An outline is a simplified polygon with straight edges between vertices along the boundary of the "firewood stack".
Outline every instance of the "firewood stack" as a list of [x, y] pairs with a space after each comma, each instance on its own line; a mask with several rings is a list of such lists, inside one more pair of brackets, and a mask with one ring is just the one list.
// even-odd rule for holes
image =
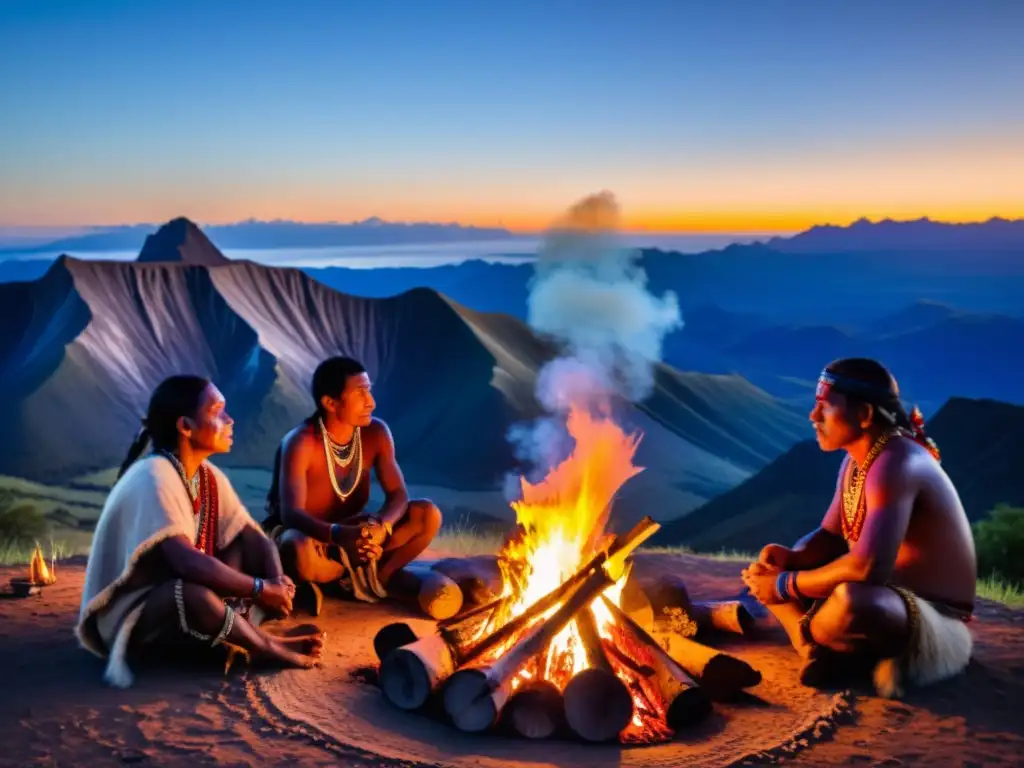
[[[674, 582], [639, 591], [624, 588], [618, 605], [603, 594], [628, 575], [632, 553], [660, 527], [647, 517], [624, 536], [614, 538], [577, 573], [514, 618], [483, 637], [478, 637], [489, 616], [498, 615], [516, 596], [507, 594], [438, 624], [438, 633], [417, 639], [407, 624], [391, 624], [379, 631], [374, 644], [380, 661], [379, 683], [387, 700], [404, 711], [443, 711], [445, 719], [467, 733], [499, 728], [532, 739], [569, 735], [595, 742], [649, 743], [671, 739], [675, 734], [704, 720], [712, 711], [712, 701], [728, 699], [760, 682], [761, 674], [740, 659], [693, 640], [693, 627], [702, 621], [705, 627], [744, 631], [745, 625], [732, 606], [696, 608]], [[539, 665], [552, 641], [574, 620], [583, 648], [586, 668], [547, 673]], [[672, 602], [690, 619], [687, 627], [657, 619]], [[606, 618], [599, 634], [596, 609]]]

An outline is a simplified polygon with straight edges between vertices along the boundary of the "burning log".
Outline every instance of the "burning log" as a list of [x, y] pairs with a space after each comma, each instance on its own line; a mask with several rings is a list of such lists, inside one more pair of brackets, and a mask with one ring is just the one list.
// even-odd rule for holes
[[744, 689], [758, 685], [762, 679], [761, 673], [746, 662], [736, 657], [700, 643], [676, 633], [658, 633], [662, 646], [673, 659], [692, 676], [696, 678], [712, 699], [717, 701], [728, 700], [734, 697]]
[[563, 691], [566, 721], [579, 736], [589, 741], [602, 742], [615, 738], [629, 723], [633, 716], [634, 708], [632, 697], [627, 686], [616, 674], [607, 656], [590, 607], [585, 607], [576, 617], [577, 627], [591, 667], [573, 676]]
[[[606, 572], [612, 581], [618, 580], [623, 574], [627, 557], [659, 529], [660, 525], [646, 516], [626, 534], [613, 542], [609, 549], [600, 552], [575, 574], [549, 593], [532, 604], [520, 615], [460, 654], [460, 665], [470, 664], [529, 625], [538, 617], [556, 605], [593, 573], [595, 569]], [[504, 597], [500, 610], [515, 600], [514, 596]], [[453, 625], [449, 624], [444, 629], [450, 629]]]
[[729, 600], [727, 601], [710, 601], [693, 603], [691, 614], [701, 633], [711, 630], [717, 630], [742, 635], [750, 634], [755, 626], [755, 619], [746, 606], [739, 600]]
[[640, 581], [631, 577], [626, 582], [621, 594], [619, 604], [623, 611], [638, 624], [648, 631], [653, 631], [655, 624], [655, 613], [651, 602]]
[[503, 711], [502, 718], [514, 733], [530, 739], [541, 739], [550, 737], [564, 726], [565, 718], [563, 696], [555, 684], [546, 680], [536, 680], [525, 684], [510, 698]]
[[611, 601], [606, 598], [601, 598], [618, 625], [623, 627], [633, 636], [635, 641], [648, 649], [653, 657], [654, 666], [650, 671], [655, 680], [667, 706], [666, 721], [670, 728], [678, 730], [701, 721], [709, 715], [712, 709], [710, 696], [677, 661], [662, 648], [656, 640]]
[[533, 626], [505, 653], [491, 667], [464, 668], [453, 674], [445, 687], [444, 708], [459, 730], [473, 732], [484, 730], [494, 724], [511, 694], [511, 684], [514, 677], [531, 657], [541, 652], [568, 624], [580, 609], [587, 605], [614, 582], [604, 567], [599, 566], [590, 572], [585, 581], [559, 607], [551, 616]]
[[394, 705], [405, 710], [419, 709], [427, 702], [432, 692], [456, 670], [455, 655], [446, 641], [438, 635], [432, 634], [393, 650], [383, 658], [379, 672], [379, 682], [386, 698]]

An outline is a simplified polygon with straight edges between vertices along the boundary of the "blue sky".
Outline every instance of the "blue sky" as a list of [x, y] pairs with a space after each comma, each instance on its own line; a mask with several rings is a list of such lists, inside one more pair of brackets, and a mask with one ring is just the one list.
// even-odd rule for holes
[[723, 231], [789, 229], [793, 223], [875, 216], [973, 219], [1024, 212], [1024, 2], [718, 2], [373, 2], [56, 2], [15, 0], [0, 4], [0, 225], [108, 224], [164, 220], [180, 213], [211, 224], [250, 217], [348, 221], [372, 215], [536, 228], [587, 193], [615, 191], [628, 223], [646, 229]]

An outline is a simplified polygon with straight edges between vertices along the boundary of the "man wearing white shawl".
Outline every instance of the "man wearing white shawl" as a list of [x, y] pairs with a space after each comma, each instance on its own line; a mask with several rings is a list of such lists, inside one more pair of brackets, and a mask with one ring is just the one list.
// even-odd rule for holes
[[[313, 666], [323, 644], [319, 633], [288, 639], [271, 636], [246, 619], [246, 612], [285, 615], [290, 612], [295, 585], [283, 574], [277, 550], [246, 510], [224, 473], [206, 460], [212, 455], [231, 450], [233, 425], [222, 394], [208, 380], [193, 376], [174, 376], [161, 383], [153, 393], [142, 432], [131, 448], [98, 522], [88, 563], [76, 636], [85, 648], [108, 661], [105, 678], [112, 686], [127, 687], [134, 681], [127, 659], [152, 643], [170, 640], [175, 646], [192, 641], [210, 647], [225, 643], [246, 651], [252, 661], [307, 668]], [[142, 456], [152, 441], [153, 453]]]

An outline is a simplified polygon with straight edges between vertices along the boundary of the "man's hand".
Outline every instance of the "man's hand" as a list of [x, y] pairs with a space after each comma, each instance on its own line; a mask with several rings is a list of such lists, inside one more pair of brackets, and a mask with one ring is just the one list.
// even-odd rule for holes
[[781, 602], [776, 592], [776, 582], [780, 569], [774, 568], [761, 562], [755, 562], [742, 571], [742, 578], [752, 594], [757, 600], [766, 605], [777, 604]]
[[271, 579], [264, 579], [265, 583], [278, 584], [290, 589], [291, 594], [294, 596], [296, 588], [293, 580], [289, 576], [282, 574], [281, 576]]
[[367, 540], [376, 547], [383, 547], [388, 535], [384, 525], [376, 519], [370, 517], [363, 525], [363, 538]]
[[292, 583], [285, 584], [280, 578], [272, 581], [265, 581], [261, 592], [256, 601], [269, 610], [276, 612], [282, 612], [286, 615], [291, 614], [295, 587]]
[[[332, 529], [332, 540], [344, 549], [355, 565], [360, 565], [370, 561], [379, 560], [383, 553], [383, 547], [375, 541], [379, 539], [382, 543], [387, 533], [380, 524], [372, 524], [368, 521], [361, 521], [354, 524], [338, 524], [336, 528]], [[375, 534], [374, 528], [379, 529], [379, 534]]]
[[794, 554], [793, 550], [778, 544], [767, 544], [761, 551], [758, 557], [758, 562], [778, 570], [792, 570], [789, 568], [790, 560]]

